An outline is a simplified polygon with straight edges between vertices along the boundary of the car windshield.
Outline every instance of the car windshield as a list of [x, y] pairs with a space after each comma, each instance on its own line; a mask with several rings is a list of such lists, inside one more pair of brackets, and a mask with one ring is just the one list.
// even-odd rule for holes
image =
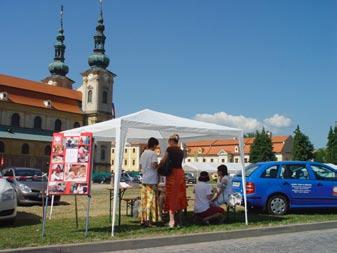
[[[30, 179], [34, 181], [44, 181], [47, 179], [43, 177], [42, 176], [42, 172], [38, 170], [26, 169], [17, 169], [19, 170], [15, 170], [15, 176], [18, 177], [28, 177], [28, 179]], [[31, 177], [33, 178], [30, 178]], [[19, 179], [20, 181], [20, 178]]]
[[[251, 164], [245, 167], [245, 176], [247, 177], [251, 176], [254, 171], [260, 166], [256, 164]], [[242, 177], [240, 176], [242, 176], [242, 172], [241, 170], [237, 172], [236, 176]]]

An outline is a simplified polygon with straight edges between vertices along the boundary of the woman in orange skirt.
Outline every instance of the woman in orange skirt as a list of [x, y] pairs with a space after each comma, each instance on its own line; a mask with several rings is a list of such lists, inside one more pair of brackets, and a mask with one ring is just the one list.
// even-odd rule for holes
[[[176, 224], [181, 225], [182, 219], [182, 211], [187, 208], [186, 187], [184, 170], [182, 168], [182, 162], [184, 158], [184, 152], [180, 149], [179, 145], [179, 137], [177, 134], [169, 137], [169, 145], [163, 158], [161, 163], [165, 163], [167, 159], [170, 159], [172, 170], [171, 174], [166, 177], [166, 189], [165, 210], [169, 211], [170, 220], [169, 223], [169, 227], [173, 228]], [[177, 221], [176, 223], [175, 216], [177, 214]]]

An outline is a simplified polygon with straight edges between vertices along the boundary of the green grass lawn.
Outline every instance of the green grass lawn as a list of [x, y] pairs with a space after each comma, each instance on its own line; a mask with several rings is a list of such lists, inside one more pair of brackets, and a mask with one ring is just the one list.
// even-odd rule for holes
[[[111, 239], [111, 226], [109, 221], [108, 210], [109, 201], [106, 186], [95, 186], [93, 192], [93, 199], [91, 211], [90, 228], [89, 233], [87, 238], [84, 237], [84, 221], [86, 198], [78, 198], [79, 202], [79, 228], [77, 229], [75, 224], [74, 203], [74, 196], [62, 197], [63, 201], [61, 205], [55, 206], [54, 213], [52, 220], [47, 220], [47, 224], [46, 228], [47, 236], [43, 241], [41, 238], [41, 220], [42, 206], [24, 207], [19, 207], [16, 224], [13, 226], [0, 225], [0, 249], [56, 244], [87, 242], [102, 240], [123, 239], [169, 235], [231, 230], [248, 228], [272, 226], [286, 224], [307, 223], [337, 220], [337, 211], [333, 210], [302, 212], [293, 212], [284, 216], [274, 216], [253, 212], [249, 213], [249, 218], [250, 222], [249, 226], [244, 225], [244, 214], [243, 209], [239, 209], [235, 219], [231, 216], [229, 221], [226, 224], [205, 226], [201, 225], [194, 225], [192, 221], [191, 202], [188, 215], [185, 219], [185, 226], [180, 229], [169, 230], [166, 226], [161, 226], [150, 228], [141, 228], [138, 224], [138, 220], [130, 217], [122, 216], [122, 226], [116, 228], [116, 236]], [[136, 196], [139, 192], [136, 190], [130, 190], [125, 196]], [[123, 215], [126, 212], [122, 210]]]

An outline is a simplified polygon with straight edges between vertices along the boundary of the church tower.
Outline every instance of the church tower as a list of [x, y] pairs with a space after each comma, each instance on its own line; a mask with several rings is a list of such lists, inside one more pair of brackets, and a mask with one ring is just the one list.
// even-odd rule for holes
[[107, 70], [110, 60], [105, 54], [105, 42], [106, 38], [104, 34], [105, 28], [103, 18], [102, 1], [100, 1], [100, 12], [97, 25], [96, 26], [96, 32], [94, 36], [94, 48], [93, 53], [89, 56], [88, 61], [90, 68], [82, 73], [83, 80], [83, 84], [78, 90], [82, 92], [82, 109], [85, 114], [85, 124], [92, 124], [111, 119], [115, 117], [113, 101], [113, 86], [116, 75], [108, 70]]
[[[104, 34], [105, 27], [103, 17], [102, 0], [100, 0], [100, 11], [95, 33], [94, 38], [94, 48], [93, 52], [88, 59], [89, 69], [82, 73], [83, 81], [82, 85], [77, 90], [82, 92], [82, 110], [84, 114], [84, 124], [87, 125], [93, 124], [115, 118], [115, 111], [113, 101], [113, 86], [116, 75], [108, 70], [107, 70], [110, 60], [105, 54], [105, 42], [106, 38]], [[94, 169], [97, 171], [110, 171], [111, 169], [110, 159], [111, 155], [111, 142], [96, 142], [94, 158], [95, 156]]]
[[69, 71], [69, 67], [64, 63], [65, 59], [65, 52], [66, 46], [64, 45], [65, 35], [64, 37], [63, 22], [63, 6], [61, 6], [60, 23], [60, 28], [56, 37], [56, 42], [54, 46], [55, 51], [54, 62], [51, 63], [48, 68], [51, 75], [48, 77], [42, 80], [43, 83], [50, 85], [62, 87], [72, 89], [72, 84], [75, 82], [66, 76]]

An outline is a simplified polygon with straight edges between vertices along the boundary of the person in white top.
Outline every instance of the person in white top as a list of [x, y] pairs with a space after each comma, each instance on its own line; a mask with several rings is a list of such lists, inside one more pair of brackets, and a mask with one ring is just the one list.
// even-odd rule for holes
[[199, 178], [194, 190], [195, 194], [195, 201], [194, 212], [196, 216], [197, 217], [202, 220], [202, 221], [207, 222], [212, 219], [219, 218], [220, 218], [221, 221], [224, 217], [224, 210], [220, 207], [214, 205], [211, 200], [213, 199], [213, 195], [212, 186], [208, 183], [210, 179], [208, 172], [204, 171], [203, 170], [200, 174]]
[[226, 165], [221, 165], [217, 168], [218, 178], [217, 189], [217, 193], [213, 200], [215, 205], [220, 206], [228, 203], [229, 196], [233, 193], [232, 188], [232, 181], [229, 175], [228, 174], [228, 170]]
[[158, 157], [155, 151], [159, 143], [157, 139], [151, 137], [148, 141], [148, 145], [146, 150], [142, 154], [140, 160], [140, 167], [142, 174], [141, 200], [140, 207], [140, 215], [141, 225], [148, 227], [152, 226], [152, 222], [158, 221], [159, 219], [157, 211], [158, 207], [157, 202], [157, 189], [159, 178], [157, 170], [158, 168]]

